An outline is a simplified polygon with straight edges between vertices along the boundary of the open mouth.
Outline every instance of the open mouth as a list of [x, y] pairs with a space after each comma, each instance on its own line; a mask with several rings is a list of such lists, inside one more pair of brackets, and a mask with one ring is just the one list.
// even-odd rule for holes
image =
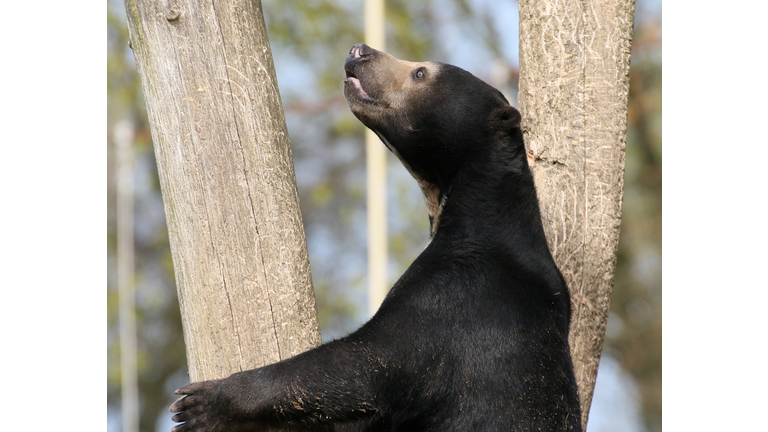
[[364, 99], [373, 100], [363, 88], [359, 79], [355, 76], [353, 72], [347, 69], [345, 69], [346, 74], [346, 78], [345, 83], [353, 85]]

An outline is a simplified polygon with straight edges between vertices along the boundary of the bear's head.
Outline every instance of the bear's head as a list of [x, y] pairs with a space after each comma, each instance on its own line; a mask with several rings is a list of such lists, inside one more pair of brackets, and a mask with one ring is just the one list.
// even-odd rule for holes
[[431, 220], [433, 233], [447, 193], [457, 172], [474, 161], [481, 161], [477, 165], [488, 166], [488, 158], [503, 145], [504, 151], [514, 159], [525, 161], [519, 112], [509, 104], [503, 94], [465, 70], [445, 63], [404, 61], [360, 43], [353, 46], [344, 66], [346, 74], [343, 92], [351, 110], [358, 119], [378, 135], [383, 142], [401, 161], [418, 182], [424, 194]]

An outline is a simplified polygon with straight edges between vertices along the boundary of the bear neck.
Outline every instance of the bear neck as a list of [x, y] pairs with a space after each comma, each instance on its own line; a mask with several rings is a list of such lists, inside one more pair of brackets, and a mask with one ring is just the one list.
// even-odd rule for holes
[[547, 273], [553, 274], [555, 283], [560, 277], [547, 245], [543, 228], [532, 174], [529, 169], [521, 138], [517, 143], [496, 143], [487, 147], [485, 152], [477, 153], [463, 163], [450, 178], [441, 180], [438, 186], [440, 199], [439, 211], [434, 217], [430, 215], [432, 222], [432, 238], [429, 245], [442, 245], [448, 248], [458, 248], [480, 254], [487, 252], [509, 261], [545, 269]]

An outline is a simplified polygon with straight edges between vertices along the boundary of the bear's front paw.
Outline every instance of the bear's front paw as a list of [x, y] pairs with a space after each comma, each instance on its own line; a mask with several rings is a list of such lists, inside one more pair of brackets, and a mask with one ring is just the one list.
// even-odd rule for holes
[[182, 423], [171, 428], [173, 432], [211, 432], [228, 431], [238, 429], [238, 423], [228, 412], [226, 404], [222, 399], [221, 388], [222, 380], [215, 380], [192, 383], [174, 392], [182, 396], [170, 406], [170, 411], [174, 413], [173, 420]]

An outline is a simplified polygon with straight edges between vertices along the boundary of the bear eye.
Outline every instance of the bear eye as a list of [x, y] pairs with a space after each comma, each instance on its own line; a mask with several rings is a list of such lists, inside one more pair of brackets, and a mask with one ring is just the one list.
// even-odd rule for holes
[[422, 80], [425, 78], [426, 74], [426, 72], [424, 68], [422, 67], [423, 68], [419, 68], [413, 71], [413, 75], [414, 79], [418, 80]]

